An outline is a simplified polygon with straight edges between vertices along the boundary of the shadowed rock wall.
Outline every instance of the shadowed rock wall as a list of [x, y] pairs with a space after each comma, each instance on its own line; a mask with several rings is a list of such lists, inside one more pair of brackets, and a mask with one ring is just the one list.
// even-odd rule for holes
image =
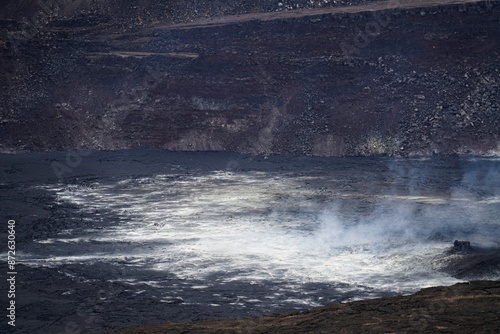
[[[146, 1], [133, 4], [105, 2], [59, 1], [56, 7], [8, 1], [0, 25], [0, 70], [1, 74], [0, 151], [40, 150], [66, 150], [82, 148], [111, 149], [135, 147], [162, 148], [172, 150], [205, 150], [338, 156], [382, 154], [489, 153], [498, 152], [500, 128], [499, 97], [500, 5], [492, 1], [450, 4], [427, 0], [399, 2], [351, 2], [352, 6], [335, 8], [315, 5], [310, 9], [288, 10], [283, 6], [268, 8], [258, 1], [252, 6], [240, 6], [224, 2], [201, 4], [191, 1], [153, 5]], [[409, 4], [416, 8], [394, 8], [399, 4]]]

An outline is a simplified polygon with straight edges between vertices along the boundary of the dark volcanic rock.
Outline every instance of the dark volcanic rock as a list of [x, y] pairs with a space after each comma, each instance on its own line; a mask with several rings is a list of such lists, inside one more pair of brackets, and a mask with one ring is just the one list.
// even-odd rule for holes
[[451, 252], [454, 253], [469, 253], [473, 251], [473, 250], [469, 241], [463, 241], [455, 240]]
[[4, 79], [0, 85], [0, 151], [73, 149], [83, 147], [102, 149], [142, 147], [197, 151], [230, 151], [264, 153], [286, 153], [329, 156], [386, 154], [481, 153], [496, 152], [500, 134], [499, 91], [500, 6], [490, 1], [454, 3], [450, 0], [434, 0], [399, 2], [365, 1], [292, 1], [275, 2], [263, 1], [141, 1], [140, 5], [130, 1], [30, 1], [7, 1], [0, 16], [0, 72]]
[[113, 331], [112, 333], [134, 334], [177, 333], [497, 333], [500, 326], [500, 282], [484, 281], [475, 281], [467, 283], [462, 283], [449, 287], [439, 287], [424, 289], [414, 295], [364, 301], [322, 307], [309, 312], [289, 314], [269, 317], [211, 321], [188, 323], [166, 323], [162, 325], [150, 326]]
[[458, 279], [489, 279], [495, 277], [500, 273], [500, 250], [496, 248], [488, 248], [476, 246], [472, 247], [469, 241], [461, 241], [455, 240], [453, 247], [442, 255], [436, 257], [434, 261], [434, 268], [442, 271]]
[[[16, 220], [16, 246], [24, 263], [18, 265], [18, 323], [15, 333], [65, 333], [68, 324], [77, 324], [82, 333], [96, 333], [110, 329], [169, 321], [184, 322], [205, 319], [239, 318], [310, 308], [303, 302], [313, 300], [320, 304], [391, 295], [402, 288], [391, 279], [400, 279], [387, 272], [388, 284], [395, 286], [384, 291], [347, 282], [336, 284], [309, 281], [298, 290], [283, 281], [263, 280], [258, 282], [230, 280], [222, 273], [204, 279], [176, 277], [175, 270], [148, 270], [155, 261], [149, 255], [153, 243], [112, 238], [108, 241], [99, 240], [107, 231], [126, 226], [137, 218], [129, 216], [121, 217], [109, 209], [94, 206], [96, 202], [78, 203], [62, 200], [58, 194], [47, 190], [47, 186], [65, 189], [74, 194], [80, 190], [91, 191], [100, 184], [121, 184], [121, 180], [133, 180], [130, 194], [136, 194], [141, 182], [152, 183], [161, 174], [176, 182], [198, 175], [210, 175], [216, 172], [269, 175], [299, 175], [303, 182], [294, 183], [293, 187], [311, 189], [307, 198], [294, 195], [293, 191], [278, 192], [269, 205], [284, 211], [283, 201], [293, 203], [293, 215], [299, 214], [295, 206], [300, 202], [329, 204], [348, 194], [343, 206], [356, 208], [356, 215], [366, 213], [367, 197], [388, 195], [406, 197], [418, 194], [447, 194], [456, 187], [456, 180], [465, 179], [470, 170], [498, 170], [498, 159], [474, 159], [451, 157], [435, 157], [428, 159], [288, 157], [272, 155], [268, 157], [228, 153], [200, 153], [141, 150], [87, 153], [76, 165], [74, 154], [64, 152], [17, 154], [2, 154], [0, 160], [0, 210], [6, 218]], [[474, 252], [469, 254], [446, 253], [440, 263], [450, 263], [449, 274], [467, 279], [480, 277], [494, 279], [500, 278], [500, 252], [494, 249], [483, 249], [473, 244]], [[469, 182], [482, 202], [495, 194], [497, 178], [482, 177]], [[482, 215], [482, 221], [491, 221], [492, 225], [484, 234], [496, 236], [500, 230], [496, 223], [498, 202], [494, 202], [490, 215]], [[411, 318], [399, 318], [418, 324], [430, 314], [421, 312], [426, 304], [416, 304], [415, 313], [410, 313]], [[362, 321], [377, 323], [377, 316], [383, 317], [386, 310], [384, 306], [363, 318], [367, 310], [356, 312]], [[439, 241], [461, 231], [449, 230], [443, 226], [431, 234]], [[154, 233], [161, 233], [162, 219], [156, 218], [146, 223]], [[66, 164], [70, 171], [61, 176], [54, 173], [52, 163]], [[408, 179], [400, 175], [418, 175], [418, 182], [407, 188]], [[258, 319], [243, 321], [240, 330], [245, 329]], [[5, 288], [0, 294], [0, 303], [8, 303]], [[110, 197], [118, 205], [129, 206], [126, 201]], [[7, 274], [7, 263], [0, 261], [0, 270]], [[310, 331], [322, 328], [320, 317]], [[362, 192], [361, 202], [352, 201], [358, 191]], [[96, 259], [79, 261], [79, 253]], [[0, 333], [8, 333], [7, 323], [0, 325]], [[436, 206], [432, 204], [428, 211], [437, 216]], [[314, 223], [314, 215], [300, 215]], [[106, 259], [117, 252], [126, 256]], [[419, 172], [430, 167], [424, 178]], [[388, 299], [385, 305], [399, 305]], [[468, 328], [476, 324], [474, 315]], [[281, 182], [273, 176], [268, 182]], [[315, 227], [304, 226], [306, 233]], [[414, 220], [411, 224], [420, 225], [420, 220]], [[211, 286], [199, 289], [209, 281]], [[464, 218], [450, 217], [455, 222]], [[163, 238], [163, 246], [171, 242]], [[468, 308], [477, 304], [461, 304]], [[238, 303], [239, 296], [248, 296]], [[60, 257], [72, 260], [60, 262]], [[279, 297], [267, 298], [279, 292]], [[322, 205], [314, 206], [317, 213]], [[483, 179], [489, 181], [483, 187]], [[413, 279], [407, 276], [403, 280]]]

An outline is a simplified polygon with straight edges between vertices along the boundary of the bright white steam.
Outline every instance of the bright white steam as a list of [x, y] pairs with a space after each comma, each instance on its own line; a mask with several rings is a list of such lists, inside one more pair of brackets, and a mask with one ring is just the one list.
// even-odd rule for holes
[[[302, 175], [255, 172], [233, 172], [219, 171], [197, 175], [182, 175], [174, 171], [169, 174], [102, 182], [95, 181], [86, 185], [65, 185], [58, 188], [46, 187], [57, 193], [60, 201], [78, 204], [93, 221], [87, 221], [92, 227], [69, 231], [57, 238], [37, 241], [46, 244], [78, 244], [81, 250], [68, 255], [39, 254], [31, 257], [31, 262], [57, 263], [91, 261], [113, 261], [126, 259], [129, 263], [175, 274], [182, 278], [207, 279], [219, 275], [226, 280], [271, 280], [299, 284], [309, 282], [339, 282], [362, 285], [389, 291], [409, 292], [425, 286], [454, 283], [456, 280], [432, 269], [433, 258], [449, 247], [455, 238], [464, 238], [481, 244], [497, 246], [499, 194], [487, 187], [477, 187], [487, 179], [498, 180], [498, 171], [468, 174], [442, 192], [431, 188], [424, 192], [418, 183], [399, 189], [426, 176], [412, 171], [399, 169], [392, 166], [393, 179], [381, 181], [372, 175], [372, 181], [363, 184], [323, 175]], [[103, 244], [120, 242], [130, 246], [90, 252], [90, 245], [97, 242]], [[317, 195], [325, 183], [327, 190]]]

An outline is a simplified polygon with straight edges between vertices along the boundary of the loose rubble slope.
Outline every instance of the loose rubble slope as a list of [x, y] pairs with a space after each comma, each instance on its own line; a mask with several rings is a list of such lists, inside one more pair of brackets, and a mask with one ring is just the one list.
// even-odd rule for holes
[[0, 17], [0, 72], [5, 79], [1, 82], [0, 150], [5, 152], [35, 150], [67, 150], [79, 148], [108, 149], [143, 147], [185, 151], [225, 151], [333, 156], [356, 155], [411, 155], [468, 153], [493, 154], [498, 152], [500, 125], [499, 101], [500, 7], [496, 1], [448, 0], [402, 1], [292, 1], [271, 2], [265, 1], [161, 2], [143, 1], [138, 5], [127, 2], [81, 1], [33, 2], [8, 1]]

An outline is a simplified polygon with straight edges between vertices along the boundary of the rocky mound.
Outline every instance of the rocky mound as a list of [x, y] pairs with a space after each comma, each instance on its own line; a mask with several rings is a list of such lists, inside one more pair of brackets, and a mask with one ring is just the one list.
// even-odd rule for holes
[[434, 269], [441, 270], [458, 279], [466, 279], [470, 280], [487, 279], [493, 277], [498, 277], [500, 274], [500, 249], [496, 248], [486, 248], [471, 244], [469, 241], [462, 241], [456, 240], [453, 246], [448, 251], [441, 255], [436, 257], [434, 261]]

